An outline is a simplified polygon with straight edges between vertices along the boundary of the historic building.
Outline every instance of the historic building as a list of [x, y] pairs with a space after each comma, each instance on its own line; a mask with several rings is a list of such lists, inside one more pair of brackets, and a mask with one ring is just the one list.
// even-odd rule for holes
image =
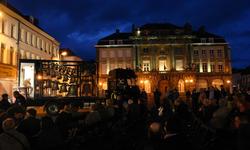
[[138, 85], [146, 90], [146, 92], [151, 93], [158, 87], [162, 93], [166, 93], [170, 89], [176, 88], [182, 93], [187, 90], [207, 88], [210, 86], [215, 86], [220, 88], [221, 84], [229, 90], [231, 89], [231, 62], [230, 49], [229, 45], [224, 38], [211, 33], [207, 32], [204, 27], [199, 28], [197, 31], [193, 30], [191, 25], [187, 23], [182, 27], [167, 23], [154, 23], [150, 24], [146, 24], [135, 28], [133, 25], [131, 33], [122, 33], [118, 30], [114, 33], [102, 39], [100, 39], [96, 46], [97, 51], [97, 55], [99, 79], [100, 89], [106, 89], [107, 74], [109, 70], [117, 68], [131, 68], [135, 70], [138, 76]]
[[31, 16], [25, 16], [5, 1], [0, 1], [0, 94], [5, 93], [12, 95], [13, 88], [17, 88], [18, 62], [19, 59], [44, 59], [48, 60], [54, 58], [59, 58], [59, 42], [54, 38], [43, 30], [38, 26], [38, 20]]

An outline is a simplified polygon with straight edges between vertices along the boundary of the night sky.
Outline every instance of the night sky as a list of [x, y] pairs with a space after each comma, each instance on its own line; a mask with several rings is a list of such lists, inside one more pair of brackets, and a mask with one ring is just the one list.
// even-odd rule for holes
[[171, 23], [182, 26], [187, 22], [191, 23], [196, 30], [200, 25], [205, 25], [207, 31], [223, 36], [230, 44], [232, 51], [232, 61], [233, 67], [241, 68], [250, 65], [250, 2], [246, 0], [175, 0], [93, 0], [7, 0], [25, 15], [31, 15], [39, 19], [39, 26], [58, 40], [61, 44], [61, 48], [69, 48], [84, 59], [95, 59], [95, 50], [94, 46], [99, 39], [112, 33], [118, 28], [123, 32], [130, 31], [132, 24], [139, 25], [147, 23]]

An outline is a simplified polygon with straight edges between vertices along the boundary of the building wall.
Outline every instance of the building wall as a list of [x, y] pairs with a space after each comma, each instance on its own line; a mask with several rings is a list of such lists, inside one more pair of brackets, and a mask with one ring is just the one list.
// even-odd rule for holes
[[102, 91], [107, 89], [107, 78], [109, 71], [118, 68], [128, 68], [135, 69], [134, 62], [134, 58], [133, 49], [131, 46], [127, 47], [122, 46], [112, 47], [104, 47], [100, 46], [102, 47], [97, 47], [97, 53], [98, 71], [99, 78], [98, 79], [99, 86], [100, 92], [102, 95], [104, 91]]
[[[0, 74], [0, 83], [3, 87], [0, 89], [0, 94], [7, 93], [12, 96], [12, 89], [17, 87], [17, 77], [18, 71], [17, 73], [18, 61], [20, 59], [50, 59], [53, 57], [59, 57], [59, 43], [51, 36], [30, 22], [25, 19], [20, 15], [8, 8], [4, 5], [0, 3], [0, 61], [0, 65], [1, 69]], [[1, 90], [2, 89], [9, 89], [7, 90]]]

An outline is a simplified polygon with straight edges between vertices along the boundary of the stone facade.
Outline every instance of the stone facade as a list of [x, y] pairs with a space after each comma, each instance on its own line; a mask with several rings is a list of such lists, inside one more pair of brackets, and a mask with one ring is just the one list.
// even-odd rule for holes
[[[182, 93], [188, 90], [207, 88], [210, 86], [215, 86], [220, 88], [221, 84], [229, 90], [231, 89], [231, 62], [230, 49], [228, 44], [222, 37], [209, 33], [202, 27], [196, 31], [193, 30], [191, 25], [187, 24], [181, 27], [166, 23], [159, 24], [155, 23], [156, 24], [146, 24], [132, 29], [131, 33], [126, 33], [126, 37], [120, 33], [115, 33], [100, 40], [96, 46], [97, 50], [97, 60], [99, 60], [99, 78], [103, 83], [107, 77], [108, 70], [118, 68], [120, 66], [116, 64], [107, 70], [108, 66], [103, 65], [101, 52], [107, 50], [117, 52], [123, 50], [122, 45], [117, 44], [119, 40], [125, 40], [130, 42], [126, 45], [132, 52], [131, 58], [127, 59], [127, 63], [133, 63], [129, 67], [135, 70], [138, 76], [138, 85], [148, 93], [152, 93], [158, 87], [162, 93], [166, 93], [170, 89], [176, 88]], [[103, 72], [103, 68], [100, 66], [104, 66], [107, 73]], [[116, 41], [111, 44], [107, 41]]]

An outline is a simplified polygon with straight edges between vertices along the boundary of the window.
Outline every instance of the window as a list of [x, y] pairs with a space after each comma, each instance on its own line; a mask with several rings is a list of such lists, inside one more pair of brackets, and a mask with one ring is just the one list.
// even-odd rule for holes
[[183, 64], [183, 60], [181, 59], [177, 59], [176, 62], [176, 70], [179, 71], [184, 69], [183, 66], [184, 68]]
[[195, 70], [196, 72], [200, 72], [200, 64], [195, 64]]
[[117, 44], [123, 44], [123, 40], [117, 40]]
[[178, 55], [183, 55], [183, 49], [175, 49], [175, 54]]
[[166, 61], [167, 60], [159, 60], [159, 71], [166, 71], [167, 70]]
[[3, 64], [4, 61], [4, 57], [5, 49], [5, 44], [1, 43], [1, 47], [0, 56], [0, 60]]
[[143, 61], [143, 65], [142, 68], [143, 66], [142, 70], [145, 71], [150, 71], [150, 61]]
[[143, 48], [143, 53], [146, 54], [147, 54], [149, 50], [147, 49], [149, 48]]
[[218, 66], [218, 70], [219, 72], [223, 72], [223, 65], [221, 64], [219, 65]]
[[202, 50], [202, 57], [205, 58], [206, 56], [206, 50]]
[[209, 43], [214, 43], [214, 38], [210, 38], [208, 39]]
[[12, 47], [10, 47], [10, 65], [13, 65], [14, 63], [14, 48]]
[[220, 48], [217, 52], [218, 58], [222, 58], [222, 50]]
[[22, 28], [21, 30], [21, 41], [24, 42], [25, 42], [25, 32]]
[[2, 20], [2, 33], [5, 33], [5, 20]]
[[43, 50], [42, 45], [42, 39], [39, 39], [39, 47], [42, 51]]
[[35, 35], [32, 35], [32, 45], [36, 47], [36, 39]]
[[215, 65], [214, 64], [210, 64], [210, 68], [211, 72], [215, 72]]
[[199, 54], [198, 50], [194, 50], [193, 52], [194, 56], [198, 56]]
[[214, 50], [210, 50], [209, 53], [210, 51], [210, 58], [214, 58]]
[[14, 38], [15, 30], [14, 32], [15, 28], [15, 25], [11, 24], [11, 37]]
[[28, 43], [28, 32], [26, 30], [25, 35], [25, 42]]
[[27, 42], [26, 40], [27, 44], [31, 44], [30, 40], [31, 42], [30, 36], [30, 32], [26, 32], [27, 34], [26, 33]]
[[201, 38], [201, 43], [206, 43], [206, 38]]
[[202, 63], [202, 66], [203, 72], [207, 72], [207, 63]]
[[115, 43], [115, 41], [113, 40], [109, 40], [109, 45], [114, 45]]

